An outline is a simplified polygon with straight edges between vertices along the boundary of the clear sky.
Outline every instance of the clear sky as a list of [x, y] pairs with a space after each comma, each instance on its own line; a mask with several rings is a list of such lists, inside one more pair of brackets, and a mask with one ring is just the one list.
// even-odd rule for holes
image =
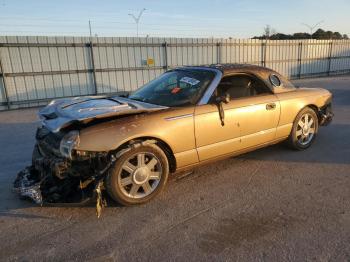
[[264, 26], [269, 24], [278, 32], [284, 33], [305, 32], [309, 30], [300, 23], [312, 25], [323, 20], [322, 28], [350, 35], [350, 0], [267, 0], [263, 1], [255, 0], [201, 0], [197, 1], [183, 0], [44, 0], [0, 0], [0, 35], [72, 35], [83, 36], [89, 34], [88, 21], [91, 20], [93, 34], [100, 36], [136, 36], [136, 26], [129, 13], [137, 14], [143, 8], [147, 9], [141, 17], [139, 29], [141, 36], [205, 37], [221, 37], [248, 38], [262, 34]]

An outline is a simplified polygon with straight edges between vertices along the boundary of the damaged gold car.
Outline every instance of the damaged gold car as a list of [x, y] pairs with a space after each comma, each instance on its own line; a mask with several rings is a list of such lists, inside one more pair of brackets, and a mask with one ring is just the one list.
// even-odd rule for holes
[[315, 139], [320, 125], [326, 125], [332, 120], [331, 93], [325, 89], [307, 88], [297, 88], [275, 71], [262, 67], [251, 65], [228, 64], [224, 65], [217, 64], [210, 66], [185, 67], [167, 71], [159, 77], [127, 96], [106, 96], [82, 97], [54, 100], [39, 112], [42, 123], [36, 134], [36, 143], [32, 159], [32, 165], [19, 173], [13, 187], [21, 196], [30, 198], [37, 203], [70, 203], [83, 202], [93, 197], [95, 192], [101, 195], [101, 190], [106, 190], [112, 199], [124, 205], [142, 204], [155, 197], [165, 187], [169, 174], [192, 168], [200, 164], [246, 152], [286, 140], [291, 147], [300, 150], [308, 148]]

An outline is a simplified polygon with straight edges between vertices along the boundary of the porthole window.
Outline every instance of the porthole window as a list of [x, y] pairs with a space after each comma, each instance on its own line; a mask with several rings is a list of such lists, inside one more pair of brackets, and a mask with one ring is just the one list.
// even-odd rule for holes
[[281, 85], [281, 82], [279, 78], [275, 74], [271, 74], [269, 78], [272, 85], [278, 87]]

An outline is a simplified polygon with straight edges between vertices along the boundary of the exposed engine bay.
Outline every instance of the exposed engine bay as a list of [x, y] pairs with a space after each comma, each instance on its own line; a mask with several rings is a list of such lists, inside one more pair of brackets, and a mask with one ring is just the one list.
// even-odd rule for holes
[[93, 153], [82, 155], [75, 155], [70, 158], [66, 158], [61, 155], [63, 137], [61, 133], [53, 133], [44, 127], [38, 128], [36, 136], [37, 142], [33, 151], [32, 160], [32, 165], [27, 167], [18, 174], [14, 184], [14, 189], [20, 196], [32, 199], [36, 203], [41, 205], [57, 203], [76, 203], [84, 204], [96, 198], [97, 203], [103, 203], [101, 192], [103, 185], [103, 180], [106, 173], [115, 160], [115, 156], [107, 153]]

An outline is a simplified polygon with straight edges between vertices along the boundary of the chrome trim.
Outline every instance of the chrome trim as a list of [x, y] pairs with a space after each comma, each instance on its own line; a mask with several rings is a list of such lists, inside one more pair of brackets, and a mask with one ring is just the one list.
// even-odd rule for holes
[[194, 114], [192, 112], [191, 114], [177, 115], [179, 116], [169, 117], [165, 118], [165, 120], [170, 121], [184, 118], [193, 117]]
[[204, 94], [197, 104], [198, 105], [203, 105], [208, 103], [210, 99], [216, 88], [220, 82], [223, 74], [221, 70], [214, 68], [206, 68], [204, 69], [216, 72], [216, 75], [211, 83], [208, 87]]

